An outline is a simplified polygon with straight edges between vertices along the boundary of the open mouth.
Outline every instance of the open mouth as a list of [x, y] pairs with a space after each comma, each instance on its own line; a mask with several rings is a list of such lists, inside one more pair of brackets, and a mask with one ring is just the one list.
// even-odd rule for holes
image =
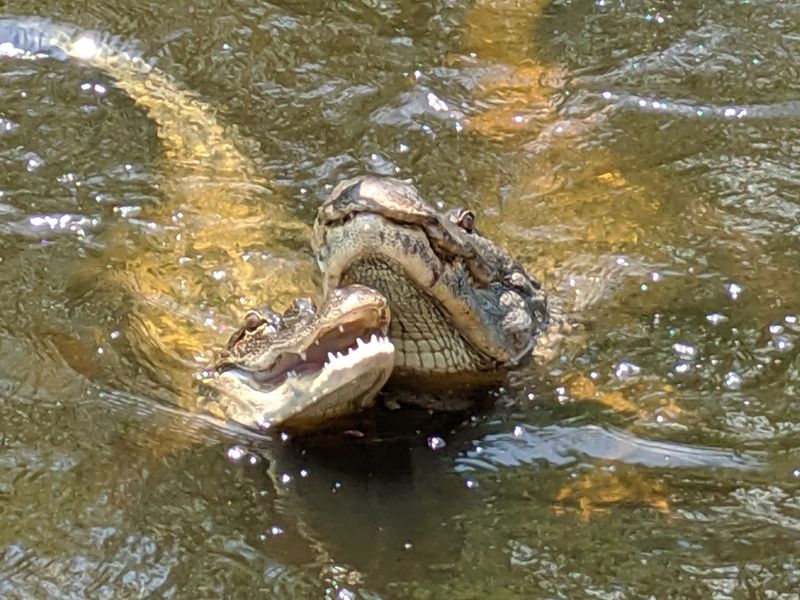
[[342, 323], [323, 330], [304, 347], [296, 351], [280, 353], [269, 367], [256, 370], [248, 370], [239, 365], [229, 364], [218, 367], [218, 372], [237, 376], [250, 386], [258, 388], [264, 392], [269, 392], [293, 378], [315, 377], [323, 372], [333, 373], [351, 369], [374, 358], [388, 354], [393, 354], [395, 347], [381, 328], [369, 327], [356, 320]]

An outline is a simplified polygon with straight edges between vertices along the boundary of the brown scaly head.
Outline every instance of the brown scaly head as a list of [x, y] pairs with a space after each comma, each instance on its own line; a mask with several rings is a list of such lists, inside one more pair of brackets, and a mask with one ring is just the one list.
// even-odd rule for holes
[[548, 325], [547, 299], [538, 282], [503, 249], [477, 231], [473, 212], [459, 208], [443, 214], [426, 203], [411, 184], [392, 178], [362, 177], [339, 183], [318, 211], [312, 243], [322, 270], [325, 290], [356, 283], [378, 290], [387, 299], [392, 313], [389, 336], [395, 346], [395, 369], [391, 377], [429, 390], [494, 384], [503, 380], [507, 371], [528, 361], [538, 336]]

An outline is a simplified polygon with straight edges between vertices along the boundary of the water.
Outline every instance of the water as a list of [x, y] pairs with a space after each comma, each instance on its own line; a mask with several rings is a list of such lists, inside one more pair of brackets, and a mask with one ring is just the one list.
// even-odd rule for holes
[[[800, 317], [798, 264], [799, 8], [789, 3], [751, 2], [412, 2], [323, 3], [42, 1], [11, 0], [7, 13], [48, 17], [116, 35], [203, 100], [242, 151], [242, 164], [221, 151], [201, 161], [195, 146], [186, 156], [104, 73], [84, 65], [0, 59], [0, 516], [0, 595], [7, 597], [135, 597], [460, 598], [798, 598], [800, 583], [800, 463], [798, 402]], [[336, 181], [367, 172], [410, 177], [430, 200], [472, 207], [482, 230], [514, 251], [584, 326], [545, 363], [515, 374], [490, 410], [465, 423], [441, 423], [377, 444], [348, 439], [318, 449], [232, 430], [190, 411], [192, 374], [251, 304], [280, 304], [319, 285], [305, 237], [315, 209]]]

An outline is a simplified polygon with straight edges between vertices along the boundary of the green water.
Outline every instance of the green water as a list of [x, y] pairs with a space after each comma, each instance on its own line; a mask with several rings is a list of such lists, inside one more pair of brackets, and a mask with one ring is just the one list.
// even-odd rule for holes
[[[446, 2], [83, 1], [11, 0], [1, 10], [16, 16], [37, 15], [114, 35], [204, 101], [241, 146], [249, 166], [239, 182], [214, 161], [176, 165], [165, 153], [156, 123], [101, 71], [75, 63], [0, 57], [0, 596], [12, 598], [737, 598], [797, 599], [800, 588], [800, 279], [796, 278], [800, 246], [800, 7], [786, 2]], [[336, 181], [367, 172], [411, 178], [430, 201], [472, 207], [483, 231], [512, 250], [584, 326], [553, 359], [515, 374], [490, 409], [466, 422], [408, 430], [381, 444], [346, 439], [318, 449], [232, 430], [187, 409], [193, 371], [228, 335], [248, 304], [280, 303], [319, 284], [305, 235], [316, 208]]]

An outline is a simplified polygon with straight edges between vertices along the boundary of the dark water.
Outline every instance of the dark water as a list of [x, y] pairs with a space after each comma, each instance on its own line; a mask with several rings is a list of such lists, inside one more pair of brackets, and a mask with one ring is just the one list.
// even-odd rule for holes
[[[12, 0], [3, 10], [13, 15], [39, 15], [116, 35], [205, 101], [251, 162], [232, 176], [216, 159], [175, 165], [153, 119], [100, 71], [77, 64], [2, 58], [0, 65], [0, 596], [15, 598], [231, 597], [322, 598], [797, 598], [800, 587], [800, 281], [797, 267], [800, 256], [800, 6], [789, 2], [476, 2], [145, 2]], [[553, 360], [515, 375], [492, 408], [475, 418], [381, 444], [345, 441], [319, 450], [233, 431], [185, 410], [193, 371], [227, 335], [248, 304], [281, 302], [318, 284], [305, 237], [316, 207], [337, 180], [367, 172], [411, 177], [428, 199], [474, 207], [484, 231], [513, 250], [586, 326]]]

